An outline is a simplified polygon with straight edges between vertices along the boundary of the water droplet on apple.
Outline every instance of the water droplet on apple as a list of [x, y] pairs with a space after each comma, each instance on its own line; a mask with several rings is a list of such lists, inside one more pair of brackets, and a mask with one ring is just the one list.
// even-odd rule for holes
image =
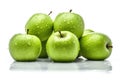
[[40, 34], [40, 32], [37, 33]]
[[31, 46], [31, 43], [30, 42], [26, 43], [30, 46]]
[[36, 27], [39, 28], [39, 26]]
[[15, 42], [15, 45], [17, 45], [17, 42]]
[[67, 24], [70, 24], [70, 22], [67, 22]]
[[38, 24], [35, 25], [38, 26]]
[[66, 22], [66, 20], [63, 21]]

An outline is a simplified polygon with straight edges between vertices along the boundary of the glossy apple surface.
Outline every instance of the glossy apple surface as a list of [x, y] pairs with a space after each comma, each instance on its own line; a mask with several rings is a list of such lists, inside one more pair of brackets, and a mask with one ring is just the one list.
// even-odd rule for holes
[[59, 13], [56, 17], [54, 21], [54, 30], [56, 31], [60, 31], [58, 30], [63, 31], [69, 31], [73, 33], [79, 38], [82, 36], [84, 29], [84, 22], [82, 17], [78, 14], [70, 12], [62, 12], [64, 13]]
[[21, 34], [17, 34], [15, 35], [10, 39], [9, 46], [9, 51], [14, 60], [19, 61], [35, 61], [38, 57], [39, 56], [42, 49], [41, 40], [40, 42], [39, 38], [33, 35]]
[[68, 31], [63, 31], [59, 32], [56, 32], [51, 35], [47, 42], [46, 47], [46, 48], [48, 55], [50, 58], [51, 59], [56, 62], [70, 62], [75, 60], [78, 55], [80, 48], [79, 41], [77, 37], [72, 33]]
[[82, 37], [80, 40], [81, 50], [80, 52], [82, 53], [82, 56], [90, 60], [103, 60], [107, 58], [111, 55], [112, 49], [112, 44], [111, 40], [107, 35], [100, 33], [93, 32], [93, 33], [87, 35]]
[[27, 29], [28, 30], [30, 31], [26, 34], [37, 35], [35, 36], [39, 37], [40, 40], [43, 41], [47, 40], [51, 34], [53, 30], [53, 22], [49, 15], [48, 15], [41, 13], [37, 13], [35, 14], [30, 18], [26, 24], [25, 29], [27, 33]]

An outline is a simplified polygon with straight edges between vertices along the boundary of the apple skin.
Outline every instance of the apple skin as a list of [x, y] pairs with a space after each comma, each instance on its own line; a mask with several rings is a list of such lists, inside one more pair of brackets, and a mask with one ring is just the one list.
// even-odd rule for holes
[[110, 38], [106, 35], [102, 33], [93, 32], [93, 33], [87, 35], [82, 37], [80, 40], [81, 51], [80, 51], [83, 57], [84, 57], [89, 60], [103, 60], [107, 58], [111, 55], [112, 49], [112, 43]]
[[39, 38], [33, 35], [21, 34], [16, 34], [10, 39], [9, 44], [9, 51], [13, 59], [17, 61], [35, 61], [38, 57], [39, 56], [42, 49], [41, 40], [40, 42]]
[[68, 31], [61, 31], [61, 35], [62, 33], [63, 37], [61, 37], [59, 32], [56, 32], [51, 35], [48, 40], [46, 46], [47, 53], [50, 58], [51, 59], [55, 62], [71, 62], [75, 60], [78, 55], [80, 48], [79, 41], [77, 37], [72, 33]]
[[[82, 36], [83, 37], [94, 32], [93, 30], [89, 29], [85, 29]], [[77, 57], [78, 59], [81, 55], [81, 49]]]
[[26, 33], [28, 29], [30, 31], [26, 34], [37, 35], [35, 36], [39, 37], [40, 40], [43, 41], [47, 40], [51, 34], [53, 30], [53, 22], [49, 15], [48, 15], [41, 13], [37, 13], [35, 14], [30, 18], [26, 24], [25, 29]]
[[46, 44], [47, 40], [45, 41], [40, 42], [42, 43], [42, 50], [39, 56], [39, 58], [48, 58], [48, 56], [46, 50]]
[[54, 30], [55, 32], [60, 31], [69, 31], [73, 33], [79, 38], [82, 36], [84, 29], [84, 23], [83, 19], [79, 14], [68, 12], [62, 12], [64, 13], [59, 13], [56, 17], [54, 21]]

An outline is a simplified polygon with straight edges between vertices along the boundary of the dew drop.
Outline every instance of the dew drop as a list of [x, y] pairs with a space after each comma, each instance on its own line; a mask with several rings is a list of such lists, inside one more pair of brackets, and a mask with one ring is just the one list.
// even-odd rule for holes
[[40, 34], [40, 32], [36, 32], [39, 34]]
[[39, 26], [36, 27], [39, 28]]
[[15, 45], [17, 45], [17, 42], [15, 42]]
[[70, 22], [67, 22], [67, 24], [70, 24]]
[[73, 23], [73, 21], [70, 21], [70, 23]]
[[38, 26], [38, 24], [35, 25]]
[[65, 22], [66, 22], [66, 20], [62, 20]]
[[31, 46], [31, 43], [30, 42], [26, 43], [30, 46]]

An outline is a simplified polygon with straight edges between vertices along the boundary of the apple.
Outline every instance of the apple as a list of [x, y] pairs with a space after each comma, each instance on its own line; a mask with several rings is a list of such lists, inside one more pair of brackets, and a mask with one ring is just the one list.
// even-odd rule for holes
[[54, 22], [54, 30], [55, 32], [60, 31], [69, 31], [73, 33], [79, 38], [82, 36], [84, 29], [84, 23], [83, 19], [79, 14], [73, 13], [71, 11], [73, 10], [70, 10], [70, 12], [64, 12], [58, 14], [55, 19]]
[[102, 33], [94, 32], [90, 34], [86, 34], [88, 35], [82, 37], [80, 40], [81, 51], [80, 51], [83, 57], [84, 57], [89, 60], [103, 60], [107, 58], [111, 55], [112, 49], [112, 43], [110, 38], [106, 35]]
[[40, 56], [39, 54], [39, 58], [48, 58], [48, 56], [46, 50], [46, 44], [47, 40], [45, 41], [40, 42], [42, 43], [42, 50]]
[[9, 51], [13, 59], [17, 61], [35, 61], [39, 56], [42, 49], [42, 47], [41, 42], [39, 38], [33, 35], [23, 34], [16, 34], [10, 39], [9, 44]]
[[72, 33], [68, 31], [58, 31], [60, 32], [56, 32], [51, 35], [48, 40], [46, 44], [46, 49], [47, 53], [51, 60], [53, 60], [55, 62], [71, 62], [75, 60], [78, 55], [80, 48], [79, 41], [77, 37]]
[[39, 37], [40, 40], [43, 41], [47, 40], [51, 34], [53, 30], [53, 22], [49, 15], [51, 14], [51, 12], [47, 15], [48, 14], [38, 13], [34, 14], [28, 21], [26, 24], [25, 29], [27, 33], [28, 28], [29, 30], [28, 34], [35, 35], [38, 37]]

